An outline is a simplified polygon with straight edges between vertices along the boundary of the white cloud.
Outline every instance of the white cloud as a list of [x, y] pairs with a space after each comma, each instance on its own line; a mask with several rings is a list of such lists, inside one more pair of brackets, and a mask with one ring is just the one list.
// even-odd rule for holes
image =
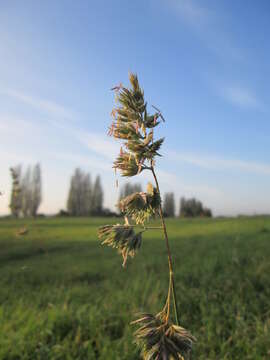
[[229, 36], [226, 26], [226, 20], [224, 13], [215, 11], [217, 10], [200, 4], [201, 3], [206, 4], [195, 0], [161, 0], [166, 7], [170, 7], [173, 13], [177, 15], [179, 19], [189, 27], [193, 31], [209, 50], [215, 53], [220, 58], [226, 61], [229, 59], [243, 62], [245, 59], [240, 48], [239, 44], [235, 44], [233, 40], [233, 36]]
[[200, 167], [207, 169], [220, 170], [230, 170], [228, 171], [234, 170], [243, 172], [258, 173], [268, 175], [270, 175], [270, 164], [261, 163], [257, 162], [253, 162], [245, 161], [237, 159], [228, 159], [220, 157], [214, 156], [205, 155], [189, 153], [178, 153], [170, 151], [170, 157], [176, 160], [194, 165]]
[[[79, 166], [89, 167], [99, 171], [103, 171], [107, 173], [105, 178], [109, 177], [111, 179], [113, 174], [112, 165], [116, 155], [119, 153], [119, 145], [112, 139], [107, 137], [103, 134], [97, 133], [82, 132], [78, 131], [77, 136], [78, 140], [90, 151], [90, 154], [82, 156], [79, 154], [58, 154], [55, 156], [71, 161]], [[211, 203], [212, 204], [224, 197], [222, 192], [217, 188], [208, 186], [205, 184], [200, 185], [194, 184], [187, 184], [185, 181], [175, 174], [160, 168], [157, 170], [159, 180], [163, 193], [169, 191], [174, 191], [177, 197], [182, 196], [196, 196]], [[152, 175], [149, 171], [143, 171], [136, 180], [145, 184], [149, 181], [154, 182]], [[120, 184], [128, 179], [123, 179], [118, 173], [117, 177], [120, 183]], [[109, 196], [115, 199], [115, 195], [108, 191], [108, 196]], [[107, 186], [111, 187], [111, 185], [107, 182]], [[167, 165], [170, 166], [170, 165], [167, 161]]]
[[224, 87], [221, 91], [222, 96], [227, 100], [232, 103], [241, 107], [262, 109], [263, 107], [262, 103], [260, 102], [254, 93], [250, 90], [249, 89], [237, 86], [227, 86], [229, 87]]
[[220, 190], [216, 188], [205, 185], [201, 185], [187, 184], [183, 181], [176, 175], [167, 171], [159, 170], [158, 169], [158, 173], [161, 184], [162, 182], [168, 188], [174, 189], [179, 192], [179, 190], [184, 193], [189, 195], [192, 196], [196, 194], [201, 194], [205, 196], [216, 197], [220, 196], [221, 194]]
[[[210, 155], [205, 155], [190, 153], [178, 153], [174, 151], [166, 150], [169, 159], [177, 160], [207, 169], [220, 170], [234, 170], [255, 173], [266, 174], [270, 174], [270, 164], [268, 164], [257, 162], [252, 162], [236, 159], [229, 159], [222, 157]], [[112, 162], [119, 152], [119, 144], [118, 144], [110, 138], [106, 138], [102, 133], [89, 133], [77, 132], [79, 141], [91, 151], [100, 156], [104, 157]], [[178, 181], [176, 176], [170, 173], [161, 171], [160, 173], [165, 181], [169, 184], [173, 181], [174, 182]], [[199, 190], [208, 191], [210, 188], [204, 187]], [[188, 190], [190, 187], [182, 185]]]
[[[92, 164], [105, 170], [112, 167], [112, 162], [115, 158], [119, 151], [119, 144], [118, 144], [110, 138], [106, 138], [104, 134], [94, 133], [78, 133], [78, 137], [81, 142], [90, 150], [99, 155], [106, 158], [111, 161], [110, 164], [106, 162], [98, 160], [94, 161], [95, 157], [87, 158], [89, 156], [77, 158], [80, 159], [86, 164]], [[159, 177], [160, 181], [167, 189], [174, 188], [175, 190], [180, 189], [187, 194], [202, 194], [211, 196], [211, 197], [221, 195], [218, 189], [206, 186], [189, 185], [184, 182], [176, 175], [167, 171], [162, 170], [158, 170]], [[145, 170], [140, 176], [146, 181], [153, 180]]]
[[59, 152], [59, 153], [54, 154], [55, 158], [62, 160], [66, 160], [70, 163], [71, 161], [75, 167], [78, 166], [82, 166], [88, 168], [94, 169], [98, 171], [109, 171], [113, 172], [112, 169], [112, 163], [107, 162], [99, 159], [96, 157], [92, 155], [85, 155], [77, 154], [63, 153]]
[[73, 115], [71, 111], [65, 107], [56, 103], [52, 101], [31, 96], [13, 89], [5, 89], [7, 90], [3, 90], [0, 92], [19, 101], [29, 105], [35, 108], [45, 112], [52, 116], [56, 117], [60, 119], [72, 119]]
[[3, 135], [7, 136], [11, 136], [10, 141], [12, 141], [12, 136], [14, 141], [19, 137], [27, 136], [27, 134], [33, 134], [33, 131], [37, 131], [39, 128], [31, 121], [25, 118], [15, 116], [8, 114], [0, 114], [0, 130], [2, 137], [2, 141], [3, 139]]
[[120, 145], [115, 142], [112, 138], [107, 137], [103, 134], [92, 132], [87, 132], [77, 131], [77, 137], [80, 142], [90, 150], [97, 154], [98, 154], [110, 160], [114, 160], [115, 158], [118, 154]]
[[212, 12], [205, 8], [200, 6], [192, 0], [168, 0], [168, 4], [172, 6], [174, 10], [176, 10], [179, 15], [185, 21], [195, 26], [207, 24], [210, 19], [212, 15]]

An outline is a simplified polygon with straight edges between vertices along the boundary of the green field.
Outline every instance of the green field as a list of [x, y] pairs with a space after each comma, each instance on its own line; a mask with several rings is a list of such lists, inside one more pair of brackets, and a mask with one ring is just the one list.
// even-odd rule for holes
[[[134, 259], [128, 262], [126, 270], [121, 267], [121, 257], [112, 249], [101, 246], [97, 239], [97, 226], [113, 221], [112, 219], [45, 219], [24, 221], [0, 220], [0, 359], [10, 360], [21, 359], [120, 359], [132, 360], [140, 358], [132, 336], [133, 328], [128, 324], [139, 311], [159, 312], [167, 294], [168, 277], [166, 251], [163, 239], [157, 230], [145, 234], [141, 251]], [[176, 283], [182, 326], [188, 328], [198, 340], [191, 359], [270, 359], [270, 217], [256, 217], [251, 218], [204, 220], [168, 220], [169, 235], [174, 256]], [[25, 224], [29, 230], [28, 234], [18, 237], [15, 231]]]

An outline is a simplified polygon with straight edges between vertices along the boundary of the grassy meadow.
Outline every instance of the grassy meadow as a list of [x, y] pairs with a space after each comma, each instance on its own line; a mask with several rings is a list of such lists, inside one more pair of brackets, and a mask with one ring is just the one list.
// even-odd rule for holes
[[[134, 260], [129, 260], [125, 269], [121, 266], [122, 260], [115, 250], [100, 245], [96, 234], [98, 225], [114, 222], [114, 219], [52, 218], [33, 220], [0, 220], [0, 359], [10, 360], [29, 359], [118, 359], [133, 360], [140, 358], [132, 336], [133, 329], [129, 324], [140, 311], [158, 312], [163, 306], [167, 292], [168, 278], [166, 250], [164, 241], [157, 230], [145, 233], [141, 250]], [[166, 220], [174, 258], [177, 294], [180, 300], [179, 308], [182, 326], [187, 327], [198, 340], [194, 348], [192, 359], [270, 359], [270, 217], [256, 217], [252, 218], [224, 219]], [[29, 232], [23, 236], [16, 236], [17, 230], [25, 224]]]

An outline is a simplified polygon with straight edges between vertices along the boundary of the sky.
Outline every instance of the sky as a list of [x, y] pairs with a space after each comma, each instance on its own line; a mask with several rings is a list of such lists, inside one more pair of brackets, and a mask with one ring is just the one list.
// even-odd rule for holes
[[[112, 163], [121, 146], [106, 134], [111, 121], [110, 113], [114, 105], [114, 97], [111, 88], [121, 82], [128, 86], [128, 71], [137, 73], [148, 104], [154, 104], [161, 109], [166, 120], [159, 131], [166, 139], [161, 152], [163, 156], [157, 162], [157, 171], [162, 192], [174, 191], [177, 205], [181, 196], [198, 198], [217, 215], [229, 215], [270, 213], [270, 120], [270, 88], [269, 1], [233, 0], [212, 1], [186, 0], [139, 0], [135, 1], [47, 0], [0, 0], [0, 7], [0, 192], [0, 215], [8, 213], [11, 185], [9, 168], [20, 163], [24, 167], [40, 162], [42, 170], [43, 198], [40, 212], [51, 214], [65, 208], [70, 179], [75, 167], [80, 167], [91, 174], [93, 180], [100, 173], [105, 193], [105, 206], [113, 209], [118, 197]], [[144, 172], [132, 181], [145, 185], [151, 178]], [[118, 177], [120, 186], [126, 182]]]

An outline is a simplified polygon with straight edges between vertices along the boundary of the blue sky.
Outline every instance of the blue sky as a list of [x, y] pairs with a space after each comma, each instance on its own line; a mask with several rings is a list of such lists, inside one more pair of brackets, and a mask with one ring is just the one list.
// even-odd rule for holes
[[[70, 177], [75, 167], [80, 166], [91, 173], [92, 178], [101, 173], [105, 194], [105, 205], [112, 207], [116, 200], [118, 191], [114, 185], [115, 179], [110, 165], [120, 146], [106, 135], [113, 103], [113, 95], [109, 88], [120, 82], [128, 84], [128, 71], [137, 72], [149, 104], [154, 104], [161, 108], [167, 121], [160, 130], [166, 137], [162, 158], [158, 162], [162, 191], [174, 191], [178, 202], [179, 196], [196, 196], [213, 209], [215, 214], [261, 213], [270, 212], [270, 161], [269, 142], [270, 130], [269, 79], [270, 47], [268, 43], [270, 2], [266, 1], [203, 1], [193, 0], [95, 1], [77, 0], [45, 1], [15, 0], [0, 2], [0, 151], [1, 167], [0, 190], [3, 194], [0, 199], [0, 214], [7, 213], [10, 193], [10, 180], [9, 167], [21, 163], [25, 166], [40, 161], [43, 173], [43, 200], [41, 211], [51, 213], [65, 207]], [[149, 178], [141, 175], [135, 180], [145, 184]]]

